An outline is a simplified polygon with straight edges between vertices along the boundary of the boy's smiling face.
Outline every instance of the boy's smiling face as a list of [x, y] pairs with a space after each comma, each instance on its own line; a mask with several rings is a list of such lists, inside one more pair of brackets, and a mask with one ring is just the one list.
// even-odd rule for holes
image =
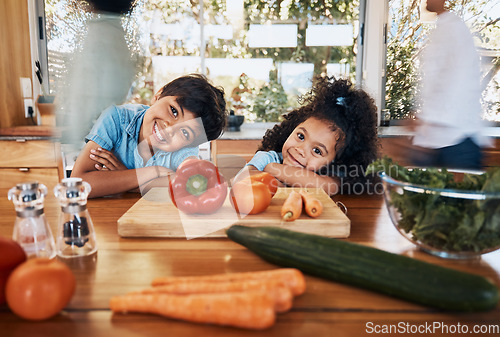
[[151, 151], [156, 149], [168, 152], [173, 152], [185, 147], [192, 145], [194, 141], [199, 139], [203, 132], [203, 127], [201, 121], [194, 113], [184, 108], [177, 103], [175, 96], [165, 96], [160, 98], [158, 94], [153, 98], [152, 105], [145, 113], [140, 133], [139, 143], [146, 141]]
[[332, 162], [336, 154], [336, 147], [338, 136], [337, 132], [331, 131], [331, 125], [315, 118], [310, 118], [298, 125], [293, 131], [287, 139], [282, 148], [283, 164], [303, 168], [312, 171], [316, 171]]

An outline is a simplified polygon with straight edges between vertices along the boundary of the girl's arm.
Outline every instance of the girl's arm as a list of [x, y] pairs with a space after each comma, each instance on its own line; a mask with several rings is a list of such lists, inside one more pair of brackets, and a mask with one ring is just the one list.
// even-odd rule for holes
[[238, 181], [248, 177], [249, 176], [262, 172], [260, 171], [252, 165], [247, 165], [249, 166], [245, 166], [230, 180], [231, 185], [233, 185], [238, 182]]
[[321, 176], [312, 171], [306, 169], [280, 164], [276, 163], [272, 163], [265, 166], [264, 172], [267, 172], [271, 174], [279, 180], [289, 186], [293, 187], [316, 188], [321, 188], [330, 196], [337, 194], [339, 190], [339, 186], [340, 182], [338, 178], [327, 176]]
[[158, 166], [154, 166], [135, 169], [111, 170], [99, 170], [95, 167], [96, 161], [90, 158], [92, 148], [96, 150], [101, 146], [90, 140], [81, 151], [74, 165], [71, 176], [74, 177], [79, 177], [90, 184], [92, 188], [89, 197], [91, 198], [120, 193], [129, 191], [135, 189], [144, 184], [156, 178], [166, 176], [173, 172], [165, 167]]

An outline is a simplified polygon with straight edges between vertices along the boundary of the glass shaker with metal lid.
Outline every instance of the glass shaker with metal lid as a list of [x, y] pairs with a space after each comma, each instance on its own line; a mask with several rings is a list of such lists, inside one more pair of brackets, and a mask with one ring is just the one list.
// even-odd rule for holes
[[97, 251], [97, 245], [95, 233], [92, 221], [89, 213], [87, 209], [87, 197], [91, 190], [91, 186], [80, 178], [65, 178], [54, 189], [54, 193], [60, 203], [62, 212], [61, 213], [56, 241], [57, 245], [57, 254], [64, 258], [90, 255]]
[[47, 190], [46, 186], [35, 181], [20, 183], [8, 191], [8, 199], [14, 203], [17, 216], [14, 227], [13, 236], [13, 240], [19, 243], [25, 252], [28, 258], [33, 257], [42, 257], [53, 258], [56, 254], [56, 249], [53, 235], [44, 213], [44, 199], [47, 194]]

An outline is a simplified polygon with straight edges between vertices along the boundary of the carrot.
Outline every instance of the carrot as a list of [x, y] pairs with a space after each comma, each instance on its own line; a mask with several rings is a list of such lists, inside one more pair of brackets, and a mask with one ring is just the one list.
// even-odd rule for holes
[[265, 291], [270, 295], [274, 302], [276, 312], [285, 312], [291, 309], [293, 300], [293, 295], [288, 286], [281, 281], [257, 280], [251, 280], [245, 281], [226, 282], [209, 282], [205, 281], [193, 282], [175, 283], [148, 288], [137, 292], [128, 293], [128, 295], [147, 294], [173, 294], [182, 295], [191, 294], [214, 293], [245, 291]]
[[269, 328], [274, 324], [276, 317], [273, 300], [263, 291], [244, 292], [182, 295], [162, 294], [150, 294], [115, 296], [110, 299], [110, 307], [113, 312], [136, 312], [156, 314], [171, 318], [200, 323], [205, 323], [231, 326], [258, 330]]
[[293, 295], [299, 295], [305, 292], [306, 285], [304, 276], [300, 270], [293, 268], [281, 268], [273, 270], [258, 271], [211, 275], [199, 276], [173, 277], [161, 277], [155, 278], [152, 282], [152, 286], [157, 286], [178, 283], [201, 282], [201, 281], [210, 282], [230, 282], [250, 280], [263, 280], [278, 281], [282, 282], [288, 286], [292, 292]]
[[283, 220], [288, 221], [293, 221], [298, 218], [301, 214], [302, 210], [302, 198], [300, 194], [296, 191], [292, 191], [287, 198], [284, 203], [281, 210], [281, 216]]
[[304, 204], [304, 208], [307, 214], [311, 217], [317, 217], [321, 215], [323, 210], [323, 206], [321, 202], [321, 201], [305, 190], [300, 190], [300, 194], [302, 198], [302, 200]]

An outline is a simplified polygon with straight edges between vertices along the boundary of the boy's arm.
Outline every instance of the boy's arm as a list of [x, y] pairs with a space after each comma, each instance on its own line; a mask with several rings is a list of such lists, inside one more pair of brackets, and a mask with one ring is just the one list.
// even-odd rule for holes
[[[132, 190], [135, 192], [140, 192], [144, 195], [146, 193], [151, 189], [157, 187], [169, 187], [170, 181], [174, 176], [175, 175], [175, 171], [161, 167], [162, 171], [161, 175], [158, 177], [147, 182], [143, 184], [141, 184], [139, 188]], [[192, 156], [185, 158], [184, 161], [191, 158], [195, 159], [199, 158], [196, 156]], [[163, 173], [167, 171], [164, 170], [168, 170], [168, 173]]]
[[265, 166], [264, 172], [268, 172], [282, 182], [291, 187], [317, 188], [321, 188], [330, 196], [337, 194], [339, 189], [339, 179], [332, 177], [319, 175], [312, 171], [306, 169], [280, 164], [276, 163], [272, 163]]
[[129, 191], [135, 189], [153, 179], [170, 174], [172, 171], [160, 166], [153, 166], [136, 169], [114, 170], [97, 170], [95, 167], [96, 162], [90, 158], [91, 150], [101, 147], [94, 142], [89, 141], [81, 151], [74, 165], [71, 176], [74, 177], [79, 177], [90, 184], [92, 188], [89, 197], [93, 198], [96, 197], [115, 194]]
[[171, 175], [165, 176], [160, 177], [149, 181], [142, 185], [138, 188], [133, 190], [133, 192], [139, 192], [143, 195], [147, 193], [150, 189], [157, 187], [164, 187], [168, 188], [170, 180], [176, 172], [172, 171]]

